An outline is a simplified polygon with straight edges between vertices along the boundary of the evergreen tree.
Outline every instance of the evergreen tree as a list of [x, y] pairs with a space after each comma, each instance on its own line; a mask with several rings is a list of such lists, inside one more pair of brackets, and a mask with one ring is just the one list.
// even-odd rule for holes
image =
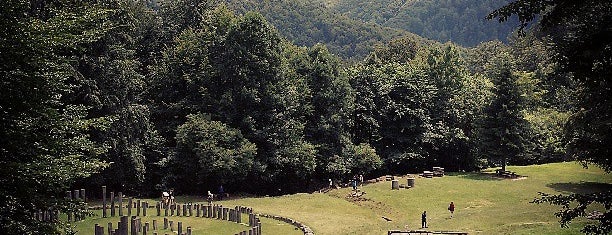
[[507, 54], [501, 54], [493, 59], [489, 65], [488, 75], [494, 84], [492, 101], [484, 110], [484, 116], [479, 127], [479, 141], [481, 141], [480, 152], [483, 157], [490, 159], [501, 164], [502, 170], [506, 170], [507, 162], [523, 154], [525, 149], [524, 136], [526, 133], [526, 122], [522, 114], [522, 97], [517, 82], [517, 76], [512, 72], [511, 57]]

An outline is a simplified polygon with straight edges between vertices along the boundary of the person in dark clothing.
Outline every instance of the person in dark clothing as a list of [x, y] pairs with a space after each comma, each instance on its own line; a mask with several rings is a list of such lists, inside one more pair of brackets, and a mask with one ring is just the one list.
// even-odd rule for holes
[[422, 214], [422, 228], [427, 228], [427, 215], [425, 210]]
[[219, 197], [218, 195], [219, 200], [223, 200], [224, 194], [225, 194], [224, 189], [222, 185], [221, 184], [218, 190], [218, 193]]
[[455, 207], [454, 202], [451, 202], [448, 208], [449, 212], [450, 210], [450, 214], [451, 216], [449, 217], [453, 218], [454, 210], [455, 212]]

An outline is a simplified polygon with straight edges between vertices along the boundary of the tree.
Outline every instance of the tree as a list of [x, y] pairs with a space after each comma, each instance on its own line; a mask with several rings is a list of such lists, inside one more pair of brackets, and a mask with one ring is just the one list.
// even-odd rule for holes
[[[488, 19], [496, 18], [501, 22], [506, 21], [511, 15], [518, 15], [521, 30], [537, 17], [541, 18], [539, 25], [542, 34], [550, 36], [555, 44], [555, 50], [559, 56], [557, 60], [560, 64], [562, 71], [572, 73], [574, 81], [578, 84], [578, 99], [575, 112], [570, 117], [565, 127], [565, 140], [568, 144], [568, 151], [574, 159], [581, 161], [586, 167], [589, 162], [601, 167], [607, 172], [612, 171], [612, 161], [609, 156], [612, 151], [612, 147], [609, 143], [612, 139], [612, 113], [610, 109], [612, 105], [612, 85], [610, 81], [612, 66], [612, 2], [592, 0], [581, 1], [563, 0], [517, 0], [489, 14]], [[560, 195], [556, 196], [545, 195], [535, 202], [548, 202], [564, 206], [557, 216], [561, 218], [561, 225], [565, 226], [574, 219], [585, 215], [586, 205], [593, 203], [600, 203], [606, 205], [606, 213], [598, 219], [599, 225], [588, 225], [581, 231], [591, 234], [606, 234], [612, 231], [612, 211], [610, 205], [601, 202], [610, 201], [609, 196], [612, 192], [608, 192], [589, 194], [576, 194], [565, 196]], [[575, 207], [571, 208], [571, 202], [579, 202]]]
[[107, 169], [82, 183], [82, 188], [97, 188], [101, 185], [105, 185], [114, 190], [121, 190], [128, 193], [143, 192], [143, 189], [151, 190], [151, 184], [144, 184], [148, 166], [160, 159], [148, 159], [148, 157], [157, 158], [156, 152], [160, 143], [160, 139], [150, 120], [150, 112], [143, 99], [142, 95], [145, 90], [145, 78], [140, 61], [136, 54], [137, 44], [141, 42], [141, 30], [149, 24], [148, 19], [152, 17], [142, 2], [120, 1], [113, 5], [113, 15], [108, 19], [118, 26], [109, 30], [97, 41], [87, 44], [75, 63], [77, 72], [82, 76], [76, 80], [76, 92], [66, 98], [90, 107], [88, 117], [100, 117], [109, 116], [112, 122], [107, 130], [91, 132], [92, 140], [102, 145], [109, 146], [107, 152], [98, 156], [102, 160], [113, 163]]
[[32, 215], [39, 210], [55, 209], [65, 212], [83, 209], [84, 203], [64, 199], [63, 193], [76, 181], [99, 171], [108, 165], [95, 158], [106, 149], [91, 141], [88, 132], [108, 125], [107, 118], [86, 118], [88, 107], [70, 102], [66, 97], [74, 91], [75, 79], [79, 79], [81, 75], [75, 69], [72, 58], [87, 44], [98, 40], [111, 25], [106, 18], [112, 13], [100, 4], [92, 3], [69, 3], [62, 1], [25, 1], [12, 0], [3, 2], [0, 8], [0, 74], [2, 80], [0, 95], [0, 163], [3, 167], [0, 177], [0, 230], [7, 234], [61, 234], [60, 229], [66, 229], [65, 233], [72, 233], [70, 225], [59, 220], [48, 222], [35, 220]]
[[481, 142], [480, 152], [484, 157], [495, 161], [501, 164], [502, 170], [506, 170], [507, 161], [524, 154], [525, 146], [523, 133], [525, 133], [526, 126], [526, 122], [522, 115], [522, 97], [516, 80], [518, 79], [517, 74], [512, 72], [511, 56], [507, 54], [502, 54], [492, 60], [489, 67], [488, 75], [492, 80], [494, 85], [493, 92], [494, 95], [491, 102], [484, 110], [484, 116], [479, 127], [479, 139]]
[[[338, 169], [347, 167], [348, 157], [342, 154], [342, 150], [348, 145], [352, 144], [350, 138], [349, 132], [353, 124], [350, 115], [353, 109], [353, 101], [354, 103], [353, 91], [346, 76], [341, 72], [339, 59], [330, 53], [324, 45], [317, 45], [308, 50], [308, 57], [303, 68], [298, 71], [306, 77], [309, 89], [312, 95], [310, 102], [312, 106], [312, 112], [309, 116], [305, 128], [305, 133], [306, 139], [317, 146], [317, 157], [318, 165], [323, 174], [327, 173], [336, 172], [336, 177], [340, 177], [347, 176], [348, 171], [338, 171]], [[341, 165], [346, 165], [342, 167], [335, 166], [331, 167], [327, 164], [335, 161], [328, 160], [335, 155], [336, 158], [335, 163]], [[337, 172], [344, 172], [340, 174]]]
[[247, 175], [251, 172], [257, 147], [242, 136], [239, 130], [231, 128], [221, 122], [209, 120], [207, 116], [200, 114], [186, 116], [188, 121], [177, 128], [177, 144], [176, 151], [169, 160], [172, 176], [168, 177], [174, 182], [168, 182], [172, 185], [176, 185], [178, 190], [184, 193], [204, 193], [208, 189], [215, 189], [218, 185], [231, 184], [236, 184], [244, 180]]

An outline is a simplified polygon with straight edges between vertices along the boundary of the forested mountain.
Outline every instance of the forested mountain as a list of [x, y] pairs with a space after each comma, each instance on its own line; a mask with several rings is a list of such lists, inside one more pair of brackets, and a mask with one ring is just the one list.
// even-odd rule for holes
[[506, 25], [484, 19], [488, 13], [506, 4], [509, 0], [480, 1], [464, 0], [382, 0], [372, 1], [350, 0], [316, 0], [312, 1], [294, 0], [225, 0], [230, 8], [240, 13], [248, 11], [257, 11], [264, 15], [280, 32], [284, 36], [298, 45], [311, 46], [317, 43], [325, 43], [332, 52], [346, 58], [354, 57], [361, 58], [376, 44], [388, 42], [392, 38], [413, 33], [427, 39], [435, 40], [443, 43], [449, 41], [468, 47], [475, 46], [482, 42], [493, 40], [505, 41], [518, 23], [512, 20]]
[[372, 23], [365, 23], [340, 14], [332, 9], [328, 9], [321, 1], [285, 0], [224, 0], [229, 8], [241, 14], [251, 11], [259, 12], [273, 25], [277, 28], [282, 35], [297, 45], [302, 46], [312, 46], [318, 43], [325, 44], [331, 52], [345, 58], [362, 58], [377, 44], [385, 43], [395, 37], [409, 35], [407, 31], [384, 27]]
[[414, 33], [423, 37], [441, 42], [451, 41], [463, 46], [474, 46], [482, 42], [493, 40], [500, 40], [504, 41], [518, 24], [516, 20], [510, 22], [506, 24], [499, 24], [494, 21], [485, 20], [486, 14], [508, 3], [509, 0], [478, 1], [470, 0], [382, 0], [372, 1], [350, 0], [326, 0], [330, 9], [361, 21], [375, 23], [381, 26], [405, 30]]

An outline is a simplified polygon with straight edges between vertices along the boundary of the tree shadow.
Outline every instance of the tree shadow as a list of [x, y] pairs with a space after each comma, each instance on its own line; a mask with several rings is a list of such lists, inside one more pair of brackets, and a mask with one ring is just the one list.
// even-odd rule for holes
[[594, 193], [608, 191], [612, 190], [612, 184], [607, 183], [595, 182], [588, 182], [580, 181], [582, 182], [559, 183], [555, 183], [547, 184], [546, 186], [555, 190], [560, 193], [582, 193], [580, 194], [589, 193]]
[[451, 173], [446, 175], [456, 176], [461, 178], [473, 180], [490, 181], [499, 181], [504, 179], [498, 177], [493, 173], [475, 172], [471, 172], [473, 173]]

